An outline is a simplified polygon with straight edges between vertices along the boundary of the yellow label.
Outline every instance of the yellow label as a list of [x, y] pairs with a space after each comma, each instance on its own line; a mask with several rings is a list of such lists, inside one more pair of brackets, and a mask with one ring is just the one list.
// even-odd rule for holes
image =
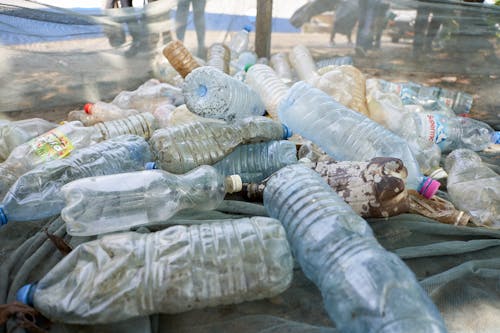
[[66, 157], [74, 148], [71, 142], [66, 135], [56, 129], [54, 129], [42, 135], [31, 140], [30, 143], [36, 155], [38, 155], [41, 159], [45, 161], [58, 159]]

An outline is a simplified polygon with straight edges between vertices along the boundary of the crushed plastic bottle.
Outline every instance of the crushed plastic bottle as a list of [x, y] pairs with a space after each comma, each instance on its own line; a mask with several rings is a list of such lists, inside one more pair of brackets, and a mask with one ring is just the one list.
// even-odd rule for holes
[[190, 52], [184, 45], [181, 41], [177, 40], [168, 42], [163, 49], [163, 55], [167, 58], [169, 62], [177, 71], [180, 75], [184, 78], [191, 72], [196, 68], [200, 67], [200, 65], [194, 58]]
[[76, 113], [71, 111], [68, 115], [68, 120], [71, 121], [77, 120], [81, 122], [86, 126], [94, 125], [101, 122], [113, 120], [122, 119], [130, 116], [139, 114], [139, 111], [131, 109], [124, 110], [117, 106], [111, 103], [99, 102], [94, 103], [88, 103], [84, 105], [84, 110], [83, 114], [80, 112]]
[[185, 104], [180, 106], [176, 107], [170, 104], [163, 104], [156, 109], [153, 114], [157, 122], [159, 128], [164, 128], [169, 127], [196, 122], [215, 122], [224, 123], [224, 121], [216, 119], [211, 118], [207, 118], [201, 117], [193, 113], [189, 110]]
[[190, 208], [198, 210], [213, 210], [221, 203], [226, 193], [233, 193], [241, 190], [241, 178], [236, 175], [225, 177], [221, 175], [211, 166], [203, 165], [183, 175], [175, 175], [162, 170], [150, 170], [79, 179], [64, 185], [61, 190], [65, 196], [66, 204], [60, 215], [66, 223], [68, 234], [75, 236], [83, 236], [96, 235], [118, 231], [127, 230], [133, 227], [166, 221], [180, 210]]
[[238, 174], [244, 183], [255, 182], [259, 182], [271, 175], [272, 173], [289, 164], [297, 163], [297, 152], [295, 144], [289, 141], [281, 140], [283, 141], [270, 141], [252, 144], [240, 145], [231, 153], [212, 166], [223, 175], [227, 175]]
[[154, 116], [149, 113], [141, 113], [141, 114], [122, 119], [100, 123], [92, 126], [86, 127], [80, 122], [76, 121], [66, 123], [51, 130], [15, 148], [6, 161], [0, 164], [0, 199], [3, 199], [9, 189], [21, 175], [35, 168], [36, 166], [48, 161], [64, 158], [70, 154], [73, 150], [89, 146], [98, 142], [125, 134], [134, 134], [148, 139], [154, 130], [155, 126]]
[[12, 151], [18, 146], [58, 126], [57, 124], [48, 121], [40, 118], [32, 118], [28, 119], [15, 121], [2, 121], [0, 124], [0, 162], [6, 160]]
[[279, 106], [278, 114], [280, 119], [295, 132], [312, 141], [319, 146], [333, 158], [340, 161], [365, 161], [375, 157], [394, 157], [402, 160], [408, 172], [407, 187], [418, 191], [426, 197], [432, 197], [439, 188], [440, 183], [421, 174], [419, 165], [406, 141], [384, 127], [357, 112], [352, 110], [337, 102], [320, 90], [313, 87], [305, 82], [301, 81], [293, 85], [288, 94]]
[[290, 64], [288, 60], [288, 54], [280, 52], [275, 54], [271, 56], [270, 61], [270, 65], [274, 70], [279, 78], [286, 84], [290, 84], [293, 80], [293, 75], [292, 70]]
[[457, 149], [448, 154], [445, 161], [445, 169], [448, 173], [447, 185], [447, 189], [450, 199], [457, 208], [467, 212], [472, 216], [471, 221], [476, 225], [494, 228], [500, 228], [500, 176], [482, 162], [480, 156], [473, 151], [468, 149]]
[[162, 313], [178, 313], [212, 306], [233, 304], [276, 296], [288, 288], [292, 280], [293, 260], [284, 230], [279, 221], [265, 217], [254, 217], [235, 220], [216, 221], [212, 223], [189, 226], [174, 226], [155, 233], [144, 234], [131, 232], [105, 236], [100, 239], [80, 245], [64, 258], [37, 283], [22, 287], [17, 294], [17, 300], [32, 305], [45, 316], [54, 321], [76, 324], [102, 324], [120, 321], [134, 317]]
[[234, 150], [240, 144], [287, 139], [291, 134], [287, 127], [266, 117], [249, 117], [232, 123], [198, 122], [157, 130], [149, 141], [152, 151], [154, 160], [159, 168], [177, 174], [184, 173], [200, 165], [211, 165], [219, 161]]
[[249, 50], [249, 34], [252, 30], [252, 25], [245, 25], [241, 30], [233, 34], [228, 44], [228, 46], [231, 51], [231, 59], [237, 59], [240, 54], [245, 51]]
[[225, 44], [221, 43], [214, 43], [208, 48], [207, 53], [207, 66], [210, 66], [216, 68], [225, 73], [228, 74], [230, 73], [230, 68], [229, 66], [231, 58], [231, 52]]
[[279, 219], [285, 228], [293, 252], [305, 275], [314, 282], [321, 292], [325, 309], [336, 326], [339, 332], [362, 333], [392, 333], [399, 332], [426, 333], [447, 333], [445, 324], [437, 308], [418, 282], [414, 274], [398, 256], [385, 250], [377, 241], [369, 225], [340, 198], [317, 173], [303, 165], [295, 164], [282, 169], [270, 177], [264, 191], [264, 205], [270, 216]]
[[144, 138], [134, 135], [123, 135], [83, 148], [74, 150], [67, 158], [47, 162], [22, 175], [9, 190], [0, 206], [0, 216], [5, 216], [4, 224], [8, 221], [23, 221], [38, 220], [59, 214], [65, 205], [64, 197], [60, 191], [62, 186], [74, 180], [87, 177], [113, 174], [143, 170], [145, 163], [151, 160], [150, 147]]
[[228, 75], [212, 67], [205, 66], [196, 69], [186, 77], [183, 87], [183, 92], [186, 104], [190, 111], [204, 117], [221, 119], [229, 121], [250, 116], [257, 116], [264, 115], [265, 111], [264, 105], [259, 95], [251, 88], [247, 85]]

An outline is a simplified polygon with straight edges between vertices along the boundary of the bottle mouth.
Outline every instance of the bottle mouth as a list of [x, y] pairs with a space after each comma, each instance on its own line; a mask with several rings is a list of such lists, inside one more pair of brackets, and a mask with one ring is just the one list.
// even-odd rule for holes
[[202, 84], [198, 86], [197, 93], [200, 97], [202, 97], [206, 96], [208, 90], [206, 86]]
[[291, 137], [293, 134], [292, 130], [287, 126], [284, 124], [282, 124], [283, 132], [283, 137], [281, 138], [286, 139], [287, 139]]
[[23, 303], [28, 305], [33, 306], [33, 296], [35, 292], [37, 287], [36, 283], [32, 284], [29, 284], [25, 285], [18, 290], [16, 294], [16, 300]]

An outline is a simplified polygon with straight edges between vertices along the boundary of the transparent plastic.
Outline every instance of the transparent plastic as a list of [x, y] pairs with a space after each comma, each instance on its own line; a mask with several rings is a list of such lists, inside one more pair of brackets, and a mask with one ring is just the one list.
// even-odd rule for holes
[[162, 170], [150, 170], [79, 179], [64, 185], [61, 190], [66, 200], [66, 205], [61, 212], [61, 216], [66, 223], [68, 234], [75, 236], [82, 236], [95, 235], [118, 231], [127, 230], [131, 228], [152, 223], [165, 222], [177, 212], [183, 209], [192, 208], [198, 210], [214, 210], [222, 201], [226, 193], [241, 190], [241, 188], [232, 188], [234, 178], [221, 176], [212, 166], [203, 165], [184, 175], [175, 175]]
[[266, 117], [249, 117], [232, 123], [198, 122], [157, 130], [151, 138], [149, 142], [152, 149], [154, 159], [160, 169], [175, 173], [184, 173], [202, 164], [211, 165], [219, 161], [234, 150], [239, 144], [254, 143], [265, 141], [287, 139], [290, 135], [289, 130], [280, 123]]
[[305, 82], [313, 83], [318, 77], [316, 65], [312, 56], [307, 47], [301, 44], [300, 44], [293, 47], [289, 54], [289, 59], [291, 64], [295, 70], [300, 80], [307, 81]]
[[223, 43], [214, 43], [208, 48], [207, 53], [207, 61], [206, 65], [216, 68], [225, 73], [228, 74], [230, 73], [230, 68], [229, 66], [231, 55], [229, 48]]
[[445, 161], [445, 169], [448, 173], [447, 185], [447, 189], [450, 199], [457, 208], [465, 211], [472, 216], [471, 220], [474, 224], [498, 229], [500, 226], [500, 176], [483, 163], [480, 157], [474, 151], [467, 149], [458, 149], [451, 152], [447, 157]]
[[28, 119], [15, 121], [2, 121], [0, 124], [0, 162], [2, 162], [8, 158], [13, 149], [35, 137], [36, 137], [58, 126], [57, 124], [48, 121], [40, 118], [32, 118]]
[[377, 241], [369, 225], [340, 198], [317, 173], [303, 165], [295, 164], [282, 169], [269, 178], [264, 193], [264, 205], [270, 216], [279, 219], [285, 228], [294, 255], [307, 277], [314, 282], [321, 292], [325, 309], [336, 326], [339, 332], [364, 333], [394, 333], [398, 332], [429, 333], [447, 332], [445, 324], [438, 310], [418, 282], [415, 276], [402, 260], [394, 254], [385, 250]]
[[195, 69], [192, 73], [186, 77], [183, 87], [185, 102], [190, 111], [204, 117], [221, 119], [229, 121], [250, 116], [259, 116], [265, 114], [265, 107], [259, 95], [252, 88], [240, 81], [212, 67], [205, 66]]
[[191, 226], [174, 226], [159, 232], [146, 234], [129, 232], [106, 236], [94, 241], [85, 243], [77, 247], [36, 284], [24, 287], [29, 297], [18, 297], [30, 303], [45, 316], [55, 321], [77, 324], [97, 324], [121, 321], [129, 318], [160, 313], [178, 313], [201, 308], [238, 303], [276, 296], [288, 288], [292, 279], [293, 261], [285, 233], [279, 221], [265, 217], [254, 217], [234, 220], [216, 221], [211, 223]]
[[285, 96], [289, 88], [279, 77], [275, 71], [269, 66], [261, 64], [256, 64], [248, 69], [245, 82], [258, 93], [264, 103], [267, 112], [273, 119], [278, 120], [277, 109], [281, 101]]
[[157, 122], [159, 128], [164, 128], [169, 127], [196, 122], [217, 122], [224, 123], [223, 121], [211, 118], [207, 118], [201, 117], [193, 113], [189, 110], [185, 104], [180, 106], [176, 107], [170, 104], [165, 104], [159, 106], [154, 112], [153, 114]]
[[212, 166], [224, 175], [230, 175], [235, 174], [239, 175], [244, 183], [255, 182], [259, 182], [271, 175], [274, 172], [287, 165], [292, 164], [297, 162], [297, 152], [295, 144], [290, 141], [281, 140], [283, 141], [271, 141], [260, 143], [242, 145], [238, 146], [235, 150], [220, 161]]
[[239, 54], [249, 49], [249, 33], [252, 29], [251, 25], [246, 25], [240, 30], [232, 35], [230, 40], [228, 46], [231, 51], [231, 59], [238, 59]]
[[81, 122], [77, 121], [69, 122], [55, 128], [15, 148], [6, 161], [0, 164], [0, 199], [3, 199], [8, 190], [21, 175], [33, 169], [37, 166], [45, 162], [66, 157], [75, 149], [83, 148], [104, 140], [126, 134], [134, 134], [148, 139], [155, 128], [153, 115], [149, 113], [144, 113], [123, 119], [100, 123], [86, 128]]
[[337, 56], [335, 57], [334, 57], [322, 59], [316, 62], [316, 67], [319, 69], [329, 66], [353, 65], [353, 61], [352, 57], [348, 56]]
[[9, 190], [0, 206], [8, 221], [25, 221], [43, 219], [60, 213], [65, 205], [64, 197], [60, 191], [62, 186], [74, 180], [87, 177], [113, 174], [143, 170], [146, 163], [152, 159], [149, 146], [144, 138], [134, 135], [123, 135], [83, 148], [74, 150], [67, 158], [47, 162], [22, 175]]
[[188, 49], [184, 45], [180, 40], [176, 40], [174, 41], [170, 41], [163, 49], [163, 55], [167, 58], [169, 62], [183, 78], [184, 78], [197, 67], [200, 67], [200, 65], [194, 58]]
[[237, 58], [232, 61], [231, 62], [232, 72], [235, 73], [239, 71], [244, 71], [249, 67], [257, 63], [257, 55], [255, 52], [249, 51], [245, 51], [241, 53], [240, 53]]
[[86, 126], [90, 126], [101, 122], [113, 120], [122, 119], [130, 116], [139, 114], [139, 111], [131, 109], [122, 109], [114, 104], [110, 103], [100, 102], [90, 103], [85, 104], [83, 112], [79, 111], [73, 111], [68, 114], [68, 120], [72, 121], [76, 120], [82, 122]]
[[430, 180], [421, 174], [419, 165], [406, 141], [389, 130], [361, 114], [348, 108], [334, 100], [325, 93], [313, 87], [305, 82], [301, 81], [293, 85], [288, 94], [280, 105], [278, 112], [280, 119], [295, 132], [314, 142], [336, 160], [365, 161], [375, 157], [395, 157], [402, 160], [408, 172], [407, 187], [424, 193], [430, 190], [425, 196], [432, 196], [437, 190], [438, 182], [432, 182], [432, 190], [425, 185]]
[[286, 84], [290, 84], [293, 79], [293, 75], [291, 66], [288, 60], [288, 54], [286, 53], [280, 52], [275, 54], [270, 57], [270, 65], [274, 70], [280, 79]]

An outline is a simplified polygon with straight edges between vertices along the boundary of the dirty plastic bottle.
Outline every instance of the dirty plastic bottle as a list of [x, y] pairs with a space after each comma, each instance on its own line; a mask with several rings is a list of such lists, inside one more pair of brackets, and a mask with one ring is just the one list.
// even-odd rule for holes
[[299, 78], [301, 80], [311, 83], [318, 79], [317, 69], [315, 63], [311, 54], [305, 45], [299, 44], [292, 48], [291, 52], [289, 54], [289, 59]]
[[292, 281], [293, 261], [284, 230], [279, 221], [266, 217], [253, 217], [233, 220], [225, 220], [190, 226], [173, 226], [155, 233], [138, 233], [130, 232], [104, 236], [97, 240], [80, 245], [64, 258], [37, 283], [24, 286], [17, 292], [17, 300], [33, 306], [45, 316], [54, 321], [76, 324], [101, 324], [121, 321], [134, 317], [162, 313], [178, 313], [212, 306], [233, 304], [276, 296], [287, 289]]
[[233, 34], [228, 45], [228, 46], [231, 51], [231, 59], [237, 59], [240, 54], [241, 53], [248, 50], [249, 46], [249, 34], [252, 30], [252, 25], [245, 25], [241, 30]]
[[296, 145], [290, 141], [280, 140], [282, 141], [276, 141], [271, 141], [237, 146], [234, 151], [212, 166], [223, 175], [227, 175], [238, 174], [244, 183], [255, 182], [259, 182], [269, 176], [274, 172], [287, 165], [297, 163], [297, 152]]
[[149, 141], [152, 151], [154, 160], [159, 168], [174, 173], [184, 173], [200, 165], [212, 165], [220, 160], [230, 153], [240, 144], [287, 139], [291, 134], [287, 127], [266, 117], [250, 117], [231, 123], [198, 122], [157, 130]]
[[271, 56], [270, 61], [270, 65], [274, 70], [278, 76], [285, 84], [289, 84], [293, 81], [293, 77], [292, 70], [290, 64], [288, 60], [288, 54], [280, 52], [275, 54]]
[[329, 66], [353, 65], [353, 61], [352, 57], [348, 56], [337, 56], [339, 57], [335, 57], [323, 59], [316, 62], [316, 67], [319, 69]]
[[407, 187], [418, 191], [426, 197], [432, 197], [439, 188], [440, 183], [421, 174], [418, 164], [407, 142], [402, 138], [367, 117], [340, 104], [323, 92], [302, 81], [292, 86], [288, 94], [279, 106], [278, 114], [280, 119], [295, 132], [314, 142], [335, 159], [341, 161], [365, 161], [375, 157], [395, 157], [402, 160], [408, 172]]
[[445, 161], [445, 169], [448, 173], [447, 186], [447, 191], [452, 202], [458, 209], [466, 211], [472, 216], [471, 221], [477, 225], [495, 228], [500, 228], [500, 176], [482, 162], [480, 156], [470, 149], [457, 149], [448, 154]]
[[180, 40], [174, 40], [167, 43], [162, 52], [164, 56], [168, 59], [169, 63], [175, 68], [180, 75], [184, 78], [193, 70], [198, 67], [200, 67], [200, 65], [194, 58], [191, 53], [184, 45]]
[[205, 66], [196, 69], [186, 77], [183, 87], [183, 93], [185, 98], [185, 102], [189, 110], [203, 117], [221, 119], [229, 121], [250, 116], [259, 116], [265, 114], [265, 107], [259, 95], [251, 88], [247, 85], [228, 75], [212, 67]]
[[104, 140], [126, 134], [134, 134], [148, 139], [154, 130], [155, 126], [154, 116], [149, 113], [141, 113], [141, 114], [122, 119], [100, 123], [93, 126], [86, 127], [79, 121], [68, 122], [21, 145], [14, 149], [7, 160], [0, 164], [0, 199], [3, 199], [8, 190], [21, 175], [33, 169], [42, 163], [57, 159], [65, 158], [75, 149], [83, 148]]
[[207, 61], [206, 65], [216, 68], [227, 74], [231, 73], [230, 72], [230, 68], [229, 66], [231, 58], [231, 52], [225, 44], [221, 43], [214, 43], [208, 48], [207, 53]]
[[277, 75], [275, 71], [269, 66], [261, 64], [256, 64], [248, 69], [245, 82], [258, 93], [262, 100], [268, 113], [274, 120], [278, 120], [277, 109], [281, 101], [287, 93], [289, 88]]
[[57, 124], [48, 121], [40, 118], [31, 118], [29, 119], [14, 121], [3, 121], [0, 124], [0, 162], [6, 160], [12, 151], [14, 149], [18, 146], [58, 126]]
[[130, 116], [139, 114], [139, 111], [132, 109], [122, 109], [114, 104], [110, 103], [100, 102], [101, 101], [94, 103], [86, 103], [84, 106], [84, 110], [83, 114], [70, 112], [68, 116], [69, 121], [77, 120], [81, 122], [86, 126], [94, 125], [101, 122], [113, 120], [122, 119]]
[[414, 274], [398, 256], [385, 250], [377, 241], [367, 222], [352, 210], [328, 185], [317, 173], [303, 165], [295, 164], [281, 169], [269, 178], [264, 193], [264, 205], [270, 216], [279, 220], [284, 226], [295, 257], [307, 277], [314, 282], [321, 292], [326, 311], [340, 332], [363, 333], [388, 333], [401, 332], [424, 333], [447, 333], [445, 324], [438, 310], [424, 290], [419, 284]]
[[189, 110], [185, 104], [180, 106], [176, 107], [170, 104], [165, 104], [159, 106], [154, 112], [153, 114], [157, 122], [159, 128], [164, 128], [169, 127], [196, 122], [215, 122], [224, 123], [224, 121], [216, 119], [211, 118], [207, 118], [201, 117], [193, 113]]
[[225, 177], [221, 175], [211, 166], [203, 165], [183, 175], [175, 175], [162, 170], [150, 170], [79, 179], [64, 185], [61, 190], [65, 196], [66, 204], [61, 213], [62, 218], [66, 221], [68, 234], [75, 236], [89, 236], [130, 229], [137, 226], [166, 221], [180, 210], [190, 208], [198, 210], [214, 210], [221, 202], [226, 194], [241, 191], [241, 178], [236, 175]]
[[45, 163], [22, 175], [9, 190], [0, 206], [0, 216], [6, 217], [4, 221], [0, 218], [0, 225], [12, 221], [23, 221], [38, 220], [59, 214], [66, 203], [60, 190], [62, 186], [74, 180], [87, 177], [106, 175], [143, 170], [145, 163], [151, 160], [150, 147], [144, 138], [134, 135], [123, 135], [74, 151], [66, 158]]

